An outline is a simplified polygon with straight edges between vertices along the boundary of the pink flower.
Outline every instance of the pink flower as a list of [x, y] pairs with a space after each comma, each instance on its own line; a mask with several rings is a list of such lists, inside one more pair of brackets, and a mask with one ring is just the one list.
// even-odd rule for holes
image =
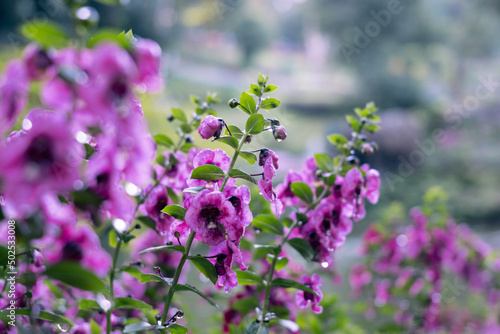
[[210, 164], [215, 165], [221, 168], [226, 173], [229, 168], [231, 161], [229, 156], [223, 150], [219, 149], [212, 150], [208, 149], [204, 149], [196, 155], [193, 161], [193, 167], [195, 168], [204, 165]]
[[300, 199], [293, 194], [290, 188], [292, 182], [304, 182], [303, 178], [301, 174], [293, 170], [289, 170], [282, 183], [276, 186], [276, 192], [277, 198], [281, 201], [283, 206], [293, 206], [300, 202]]
[[222, 130], [224, 126], [224, 122], [221, 118], [217, 118], [211, 115], [207, 115], [202, 121], [198, 129], [198, 132], [203, 139], [208, 139], [212, 137], [215, 139], [219, 138], [222, 132]]
[[349, 283], [353, 289], [353, 293], [358, 296], [361, 292], [362, 288], [370, 283], [372, 279], [372, 275], [367, 269], [365, 265], [359, 263], [354, 265], [351, 269], [349, 277]]
[[235, 210], [231, 202], [227, 201], [222, 193], [217, 191], [212, 192], [206, 189], [197, 194], [194, 198], [185, 216], [185, 220], [187, 224], [192, 230], [196, 232], [201, 241], [209, 245], [214, 246], [226, 240], [225, 235], [227, 234], [230, 240], [239, 240], [243, 234], [243, 227], [237, 222]]
[[138, 39], [132, 51], [132, 56], [137, 66], [138, 74], [136, 78], [134, 78], [134, 83], [140, 85], [144, 86], [144, 90], [148, 92], [156, 92], [162, 89], [163, 85], [163, 80], [160, 72], [161, 58], [162, 52], [160, 46], [155, 41], [148, 39]]
[[378, 306], [382, 306], [386, 304], [389, 301], [390, 297], [390, 293], [389, 291], [391, 284], [390, 280], [385, 279], [383, 280], [377, 281], [374, 283], [375, 295], [375, 305]]
[[281, 141], [285, 140], [287, 137], [286, 131], [284, 127], [282, 126], [276, 126], [272, 128], [273, 135], [276, 141], [280, 142]]
[[169, 200], [166, 188], [162, 186], [156, 186], [150, 193], [146, 199], [144, 204], [149, 217], [153, 219], [156, 223], [156, 227], [158, 231], [161, 235], [168, 235], [170, 231], [170, 226], [174, 220], [174, 218], [162, 212], [163, 208], [169, 204]]
[[28, 74], [26, 67], [20, 60], [12, 60], [7, 65], [3, 75], [0, 79], [0, 136], [14, 124], [19, 113], [26, 107], [27, 103], [29, 89]]
[[45, 192], [64, 192], [73, 188], [73, 183], [78, 179], [78, 168], [82, 160], [83, 148], [73, 139], [68, 130], [68, 124], [64, 116], [50, 111], [34, 110], [27, 116], [23, 122], [29, 129], [21, 136], [14, 138], [4, 147], [0, 147], [0, 172], [7, 205], [11, 204], [24, 213], [36, 207]]
[[323, 284], [323, 282], [318, 274], [313, 274], [311, 278], [310, 276], [306, 274], [298, 281], [315, 291], [318, 295], [312, 293], [299, 290], [296, 296], [296, 303], [300, 309], [305, 309], [310, 301], [313, 312], [318, 314], [322, 312], [323, 307], [318, 305], [322, 299], [323, 294], [320, 288]]
[[344, 243], [347, 235], [352, 231], [352, 222], [349, 217], [345, 216], [342, 211], [342, 207], [339, 202], [337, 206], [324, 200], [313, 212], [311, 217], [308, 223], [314, 226], [322, 246], [326, 248], [328, 251], [332, 252]]
[[271, 209], [274, 214], [278, 217], [280, 216], [283, 211], [283, 205], [279, 199], [277, 198], [276, 194], [273, 189], [272, 181], [269, 180], [269, 181], [261, 179], [258, 182], [258, 187], [262, 196], [268, 201], [271, 203]]
[[226, 186], [223, 192], [227, 199], [233, 206], [235, 210], [236, 214], [239, 219], [240, 224], [245, 227], [251, 223], [253, 216], [249, 206], [251, 199], [250, 191], [246, 185], [242, 185], [238, 187], [234, 186]]
[[28, 73], [30, 79], [38, 80], [42, 78], [45, 74], [54, 64], [54, 62], [47, 52], [35, 44], [28, 44], [23, 52], [23, 56], [26, 66]]
[[245, 271], [248, 267], [243, 262], [241, 252], [238, 245], [229, 240], [227, 240], [211, 248], [208, 256], [216, 256], [210, 259], [215, 267], [219, 277], [217, 283], [217, 287], [224, 287], [225, 292], [229, 293], [232, 289], [238, 285], [236, 274], [231, 268], [233, 264], [233, 259], [239, 266], [240, 270]]

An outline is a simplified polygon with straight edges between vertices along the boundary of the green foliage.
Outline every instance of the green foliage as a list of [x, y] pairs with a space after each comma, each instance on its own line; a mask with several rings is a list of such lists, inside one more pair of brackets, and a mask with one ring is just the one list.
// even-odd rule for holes
[[107, 289], [104, 283], [93, 273], [81, 267], [78, 263], [70, 262], [61, 262], [49, 267], [48, 267], [44, 274], [51, 279], [60, 281], [73, 287], [84, 290], [105, 293]]

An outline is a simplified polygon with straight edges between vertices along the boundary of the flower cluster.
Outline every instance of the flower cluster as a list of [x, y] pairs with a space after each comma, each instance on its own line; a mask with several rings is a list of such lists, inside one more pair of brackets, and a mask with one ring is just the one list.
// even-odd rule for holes
[[[399, 310], [394, 313], [394, 321], [402, 328], [412, 328], [418, 332], [446, 331], [452, 333], [462, 333], [462, 329], [466, 326], [475, 332], [498, 333], [500, 329], [496, 321], [490, 322], [498, 311], [497, 307], [500, 296], [500, 260], [494, 253], [493, 249], [475, 234], [465, 225], [457, 225], [451, 218], [440, 222], [434, 222], [418, 208], [410, 210], [411, 224], [405, 227], [396, 227], [390, 232], [377, 225], [372, 225], [365, 233], [363, 245], [363, 253], [367, 260], [366, 264], [357, 264], [352, 268], [350, 280], [354, 295], [359, 297], [363, 291], [369, 292], [376, 307], [367, 309], [367, 316], [372, 317], [375, 311], [387, 305], [399, 305]], [[492, 317], [485, 319], [473, 314], [464, 315], [464, 319], [458, 325], [453, 314], [457, 312], [455, 302], [459, 299], [466, 300], [467, 291], [482, 294], [491, 307], [487, 311]]]

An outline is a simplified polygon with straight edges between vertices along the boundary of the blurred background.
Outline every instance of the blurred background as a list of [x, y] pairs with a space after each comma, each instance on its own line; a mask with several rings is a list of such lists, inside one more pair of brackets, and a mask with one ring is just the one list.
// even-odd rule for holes
[[[228, 123], [240, 122], [239, 112], [228, 108], [225, 102], [248, 88], [249, 82], [255, 82], [259, 72], [269, 75], [271, 83], [280, 86], [274, 95], [282, 101], [281, 106], [271, 112], [286, 128], [289, 136], [285, 142], [275, 143], [271, 135], [259, 143], [279, 151], [282, 177], [288, 168], [299, 168], [307, 156], [320, 151], [335, 154], [335, 150], [324, 137], [334, 132], [350, 133], [343, 116], [373, 100], [381, 110], [382, 130], [371, 138], [379, 143], [380, 151], [366, 160], [371, 166], [381, 171], [382, 185], [380, 205], [368, 208], [368, 217], [356, 226], [355, 232], [339, 255], [339, 266], [348, 262], [369, 222], [379, 219], [382, 210], [395, 200], [400, 201], [408, 208], [419, 204], [426, 189], [439, 184], [449, 195], [450, 211], [458, 222], [466, 221], [493, 246], [500, 248], [500, 236], [497, 231], [500, 221], [500, 98], [500, 2], [493, 0], [466, 1], [462, 0], [368, 0], [362, 1], [330, 0], [124, 0], [120, 6], [108, 6], [102, 2], [117, 3], [115, 0], [88, 2], [101, 14], [100, 27], [111, 27], [121, 30], [131, 28], [136, 35], [157, 40], [164, 50], [162, 70], [166, 81], [164, 93], [145, 98], [144, 109], [153, 132], [169, 131], [168, 116], [172, 107], [180, 107], [187, 111], [193, 110], [189, 96], [217, 92], [223, 101], [216, 109]], [[59, 0], [2, 0], [0, 4], [0, 23], [1, 61], [22, 50], [23, 41], [18, 31], [18, 25], [35, 18], [54, 19], [71, 31], [72, 27], [66, 11]]]

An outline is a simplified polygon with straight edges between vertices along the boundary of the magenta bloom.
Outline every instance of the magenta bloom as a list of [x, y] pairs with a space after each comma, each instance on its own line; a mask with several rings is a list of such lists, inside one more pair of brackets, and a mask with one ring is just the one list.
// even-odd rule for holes
[[162, 186], [156, 186], [151, 192], [147, 198], [145, 202], [145, 207], [149, 217], [153, 219], [156, 223], [156, 227], [158, 231], [162, 235], [168, 235], [170, 231], [170, 226], [174, 220], [173, 217], [166, 214], [161, 211], [163, 208], [169, 204], [169, 200], [166, 188]]
[[161, 57], [162, 52], [160, 46], [155, 41], [148, 39], [138, 39], [134, 46], [134, 50], [132, 52], [132, 56], [137, 66], [138, 72], [138, 76], [134, 78], [134, 82], [136, 85], [140, 85], [144, 87], [143, 91], [152, 92], [156, 92], [162, 89], [163, 85], [163, 80], [160, 73]]
[[27, 103], [29, 89], [28, 74], [26, 67], [20, 60], [13, 60], [7, 64], [7, 65], [4, 73], [0, 79], [0, 136], [14, 124], [19, 113], [26, 107]]
[[287, 137], [286, 131], [284, 127], [282, 126], [276, 126], [272, 128], [273, 135], [276, 141], [280, 142], [281, 141], [285, 140]]
[[235, 210], [236, 214], [239, 219], [240, 224], [244, 227], [248, 226], [252, 222], [253, 216], [249, 206], [251, 199], [250, 191], [246, 185], [242, 185], [238, 187], [234, 186], [226, 186], [223, 192], [227, 199], [233, 206]]
[[47, 52], [35, 44], [28, 44], [23, 52], [23, 57], [27, 68], [28, 74], [30, 79], [38, 80], [42, 78], [45, 74], [54, 64], [54, 62]]
[[314, 226], [315, 230], [319, 237], [319, 240], [323, 247], [332, 252], [344, 243], [347, 235], [352, 231], [352, 222], [348, 217], [343, 214], [341, 205], [334, 205], [331, 203], [324, 201], [314, 210], [308, 223]]
[[349, 282], [353, 290], [353, 295], [358, 296], [361, 294], [362, 288], [371, 282], [372, 278], [370, 271], [368, 271], [365, 265], [359, 263], [354, 265], [351, 269], [349, 277]]
[[50, 111], [34, 110], [22, 122], [28, 130], [23, 135], [15, 137], [4, 147], [0, 148], [0, 173], [7, 203], [12, 204], [26, 214], [29, 208], [35, 208], [45, 192], [64, 192], [73, 188], [73, 183], [78, 179], [78, 168], [82, 160], [82, 147], [73, 139], [68, 130], [68, 124], [64, 116]]
[[217, 282], [217, 287], [224, 287], [225, 292], [229, 293], [232, 289], [238, 285], [236, 274], [231, 268], [233, 264], [233, 259], [239, 266], [240, 270], [245, 271], [248, 267], [243, 262], [241, 252], [238, 245], [229, 240], [227, 240], [211, 248], [208, 256], [217, 256], [210, 259], [216, 269], [219, 278]]
[[212, 137], [215, 139], [219, 138], [222, 132], [224, 126], [224, 122], [221, 118], [217, 118], [211, 115], [207, 115], [202, 121], [198, 129], [198, 132], [203, 139], [208, 139]]
[[279, 159], [275, 152], [266, 148], [262, 148], [260, 152], [259, 157], [259, 165], [264, 167], [264, 169], [263, 176], [264, 180], [271, 180], [276, 176], [276, 172], [279, 167], [278, 161]]
[[323, 284], [323, 282], [318, 274], [313, 274], [311, 278], [310, 276], [306, 274], [298, 281], [315, 291], [319, 295], [315, 295], [311, 293], [300, 290], [297, 292], [296, 299], [296, 303], [300, 309], [305, 309], [307, 306], [310, 300], [313, 312], [318, 314], [322, 312], [323, 307], [318, 305], [322, 299], [323, 294], [320, 288]]
[[276, 193], [275, 193], [273, 188], [272, 181], [269, 180], [269, 181], [261, 179], [258, 182], [258, 187], [260, 191], [260, 192], [265, 199], [271, 203], [271, 209], [274, 214], [278, 217], [280, 216], [283, 211], [283, 205], [281, 201], [277, 198]]
[[203, 243], [214, 246], [226, 240], [226, 232], [230, 240], [238, 240], [243, 233], [243, 227], [237, 222], [235, 210], [231, 202], [227, 201], [224, 195], [220, 192], [216, 191], [212, 192], [207, 189], [198, 193], [193, 199], [190, 206], [185, 215], [185, 221], [190, 228], [197, 233]]
[[197, 154], [193, 161], [193, 167], [195, 168], [203, 165], [212, 164], [217, 166], [221, 168], [226, 173], [229, 168], [231, 161], [230, 157], [222, 150], [220, 149], [211, 150], [209, 149], [205, 149]]

